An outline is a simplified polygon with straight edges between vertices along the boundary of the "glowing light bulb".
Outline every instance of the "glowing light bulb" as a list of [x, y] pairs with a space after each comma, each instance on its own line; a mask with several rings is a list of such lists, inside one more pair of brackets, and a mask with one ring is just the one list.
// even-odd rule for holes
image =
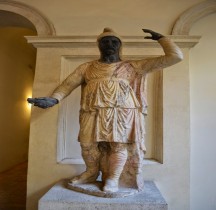
[[[28, 102], [27, 103], [27, 109], [30, 110], [31, 110], [32, 104]], [[32, 95], [29, 94], [26, 99], [28, 98], [32, 98]]]

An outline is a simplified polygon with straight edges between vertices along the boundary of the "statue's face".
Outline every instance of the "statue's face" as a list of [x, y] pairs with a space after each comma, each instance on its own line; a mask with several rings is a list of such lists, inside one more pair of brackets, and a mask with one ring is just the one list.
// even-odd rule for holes
[[99, 46], [100, 52], [104, 55], [112, 55], [119, 54], [119, 51], [121, 46], [121, 42], [117, 37], [111, 36], [105, 36], [107, 37], [103, 37], [99, 42]]

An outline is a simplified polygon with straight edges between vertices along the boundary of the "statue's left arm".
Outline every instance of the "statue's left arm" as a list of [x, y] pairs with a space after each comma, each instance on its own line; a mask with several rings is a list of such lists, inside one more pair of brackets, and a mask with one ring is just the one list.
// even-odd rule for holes
[[138, 72], [139, 73], [143, 74], [144, 73], [148, 73], [153, 71], [162, 69], [170, 66], [175, 64], [179, 62], [183, 59], [183, 54], [180, 48], [173, 42], [168, 38], [164, 36], [163, 35], [148, 29], [143, 29], [144, 32], [149, 33], [152, 35], [150, 36], [146, 36], [145, 39], [150, 39], [158, 41], [159, 43], [162, 47], [164, 51], [165, 55], [154, 58], [144, 59], [143, 60], [131, 61], [131, 63], [133, 66]]

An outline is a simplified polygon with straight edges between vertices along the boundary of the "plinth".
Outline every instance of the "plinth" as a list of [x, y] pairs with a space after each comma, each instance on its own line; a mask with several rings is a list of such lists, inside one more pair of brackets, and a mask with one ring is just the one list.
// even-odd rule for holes
[[119, 198], [109, 198], [99, 197], [78, 192], [67, 189], [67, 181], [63, 180], [52, 187], [39, 201], [39, 210], [96, 210], [100, 209], [105, 210], [161, 210], [168, 210], [168, 206], [165, 200], [156, 186], [153, 181], [145, 181], [144, 186], [144, 190], [138, 193], [127, 197]]

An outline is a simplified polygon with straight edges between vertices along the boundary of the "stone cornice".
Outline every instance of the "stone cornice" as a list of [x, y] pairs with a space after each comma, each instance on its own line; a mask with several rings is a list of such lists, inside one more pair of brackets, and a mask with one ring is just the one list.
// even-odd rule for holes
[[[96, 41], [96, 36], [26, 36], [27, 42], [33, 44], [36, 48], [49, 47], [63, 48], [78, 47], [95, 47], [97, 46]], [[122, 36], [123, 42], [124, 47], [142, 47], [155, 48], [159, 48], [160, 46], [156, 41], [143, 39], [143, 36]], [[201, 36], [197, 36], [177, 35], [170, 35], [172, 36], [167, 36], [180, 46], [180, 47], [185, 48], [191, 48], [195, 46], [198, 43]]]

